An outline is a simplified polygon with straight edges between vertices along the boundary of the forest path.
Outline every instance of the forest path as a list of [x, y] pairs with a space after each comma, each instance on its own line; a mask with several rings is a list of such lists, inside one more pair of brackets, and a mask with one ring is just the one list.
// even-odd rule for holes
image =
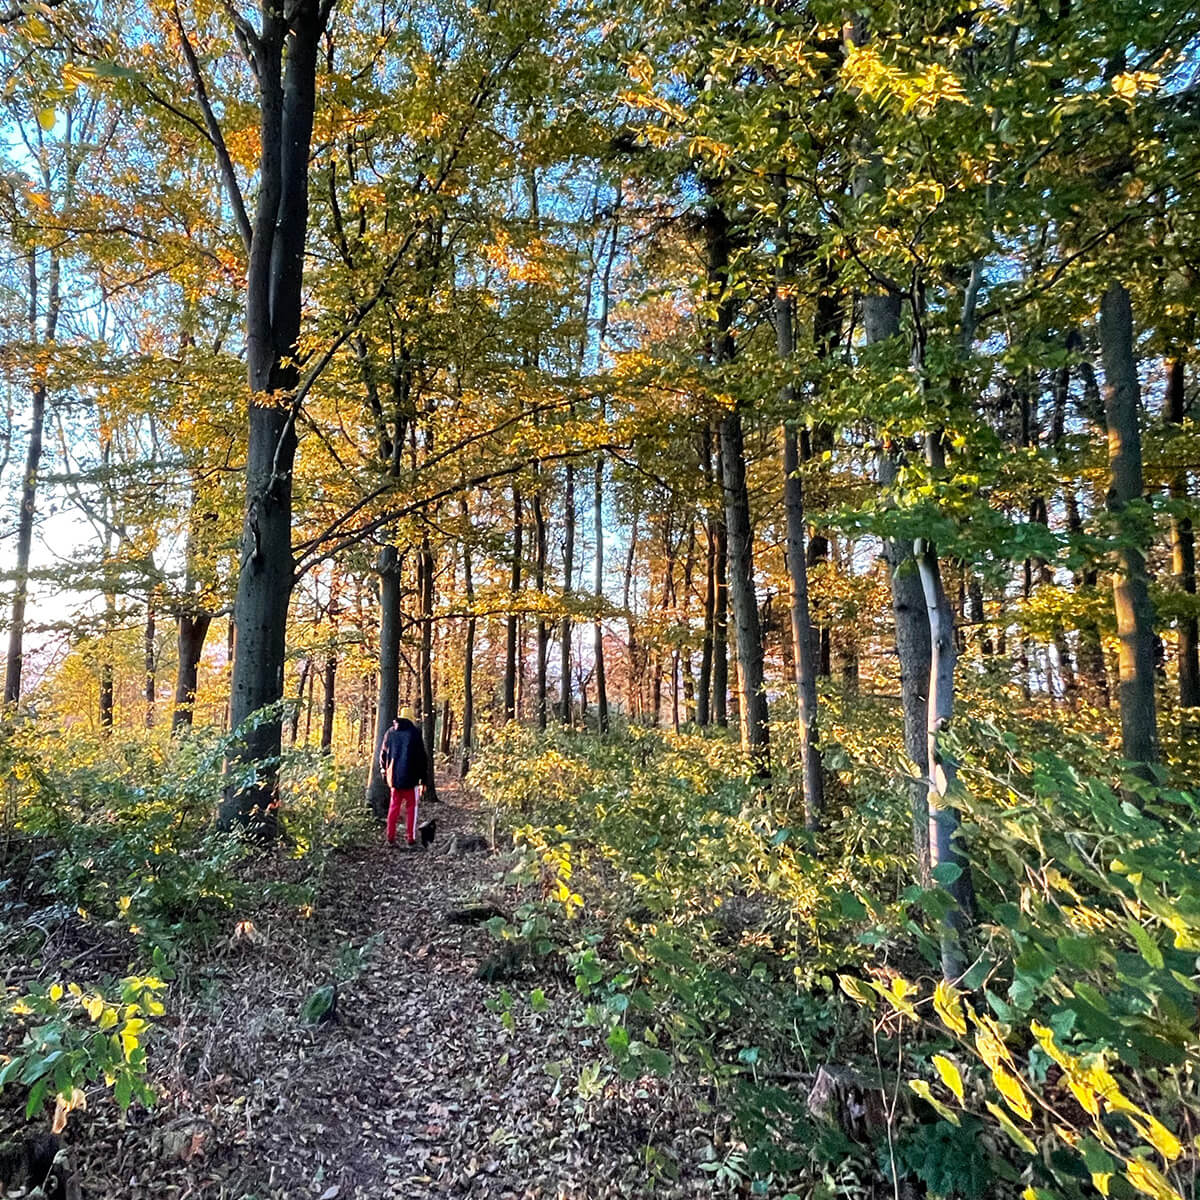
[[[260, 913], [253, 931], [231, 938], [216, 961], [182, 983], [190, 996], [153, 1052], [162, 1100], [149, 1114], [134, 1109], [124, 1130], [101, 1117], [74, 1135], [84, 1196], [229, 1200], [348, 1200], [352, 1198], [456, 1196], [519, 1200], [643, 1196], [649, 1188], [646, 1144], [675, 1177], [653, 1189], [658, 1196], [709, 1194], [712, 1182], [691, 1167], [709, 1138], [688, 1101], [656, 1079], [602, 1088], [582, 1097], [575, 1085], [581, 1065], [604, 1056], [600, 1038], [582, 1023], [582, 1006], [570, 981], [534, 978], [511, 984], [516, 1018], [508, 1029], [484, 1001], [501, 990], [476, 978], [477, 966], [495, 945], [479, 926], [446, 925], [446, 911], [490, 891], [503, 865], [494, 854], [447, 854], [448, 834], [481, 830], [482, 820], [454, 782], [440, 781], [441, 801], [420, 814], [438, 820], [438, 840], [431, 851], [415, 852], [379, 845], [333, 856], [316, 910], [308, 920]], [[348, 953], [362, 957], [358, 975], [339, 988], [338, 1020], [313, 1028], [299, 1017], [307, 996], [330, 980]], [[544, 988], [550, 1007], [535, 1015], [528, 1000], [532, 987]], [[561, 1083], [545, 1067], [560, 1062]]]

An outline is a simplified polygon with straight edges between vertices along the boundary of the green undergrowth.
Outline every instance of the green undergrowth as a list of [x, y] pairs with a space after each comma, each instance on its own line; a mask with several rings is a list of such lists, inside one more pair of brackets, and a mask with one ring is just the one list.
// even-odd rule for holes
[[[472, 781], [512, 828], [529, 903], [491, 929], [503, 945], [519, 947], [529, 982], [563, 976], [584, 996], [607, 1049], [577, 1086], [595, 1090], [607, 1077], [669, 1074], [732, 1111], [739, 1141], [732, 1156], [710, 1166], [728, 1185], [763, 1195], [894, 1195], [899, 1188], [961, 1198], [1194, 1197], [1198, 1156], [1197, 1011], [1200, 934], [1200, 802], [1192, 791], [1125, 778], [1105, 750], [1066, 731], [1030, 742], [978, 717], [961, 722], [951, 749], [961, 764], [960, 806], [978, 903], [967, 976], [950, 988], [938, 979], [936, 932], [946, 896], [915, 884], [904, 763], [878, 709], [851, 714], [845, 700], [829, 705], [829, 812], [818, 836], [805, 833], [789, 767], [789, 728], [774, 730], [775, 779], [764, 783], [726, 735], [634, 728], [603, 738], [571, 731], [501, 730], [473, 766]], [[494, 1003], [508, 1022], [521, 1019], [510, 981]], [[545, 1005], [549, 984], [531, 991], [530, 1006]]]
[[284, 836], [270, 849], [215, 829], [213, 821], [231, 738], [203, 728], [173, 742], [167, 735], [112, 732], [102, 740], [71, 728], [48, 730], [28, 721], [0, 732], [0, 792], [7, 800], [0, 837], [0, 952], [14, 967], [0, 1001], [0, 1093], [6, 1108], [18, 1103], [29, 1120], [53, 1104], [55, 1127], [97, 1090], [111, 1092], [121, 1107], [151, 1102], [146, 1045], [168, 984], [246, 921], [271, 910], [308, 909], [315, 901], [331, 851], [366, 834], [360, 778], [319, 752], [287, 751], [280, 764]]

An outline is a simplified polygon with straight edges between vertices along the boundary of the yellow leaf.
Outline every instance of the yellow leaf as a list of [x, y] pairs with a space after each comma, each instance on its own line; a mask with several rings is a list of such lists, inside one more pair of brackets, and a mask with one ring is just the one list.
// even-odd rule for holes
[[956, 1065], [950, 1060], [941, 1054], [933, 1056], [933, 1063], [945, 1085], [954, 1093], [960, 1104], [964, 1103], [964, 1090], [960, 1073]]
[[996, 1064], [992, 1069], [993, 1080], [1011, 1109], [1026, 1121], [1032, 1121], [1032, 1107], [1019, 1079], [1000, 1064]]
[[958, 1114], [933, 1096], [930, 1086], [925, 1080], [916, 1079], [907, 1081], [910, 1089], [933, 1107], [943, 1119], [956, 1126], [960, 1125]]
[[1182, 1200], [1179, 1194], [1153, 1165], [1141, 1159], [1130, 1159], [1126, 1166], [1125, 1174], [1130, 1183], [1139, 1191], [1154, 1198], [1154, 1200]]
[[986, 1106], [1010, 1138], [1017, 1146], [1028, 1154], [1033, 1155], [1037, 1154], [1037, 1148], [1030, 1138], [1015, 1125], [1002, 1108], [990, 1101], [985, 1101]]
[[53, 129], [57, 121], [57, 115], [56, 110], [52, 107], [47, 107], [39, 110], [37, 118], [40, 126], [44, 131], [49, 132]]

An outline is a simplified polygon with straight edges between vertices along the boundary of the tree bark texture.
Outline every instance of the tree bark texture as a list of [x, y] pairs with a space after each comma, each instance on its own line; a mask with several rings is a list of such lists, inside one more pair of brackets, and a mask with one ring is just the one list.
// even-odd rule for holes
[[1118, 693], [1124, 758], [1137, 764], [1150, 764], [1159, 760], [1155, 694], [1154, 615], [1149, 595], [1146, 561], [1149, 544], [1148, 518], [1129, 510], [1143, 499], [1143, 474], [1139, 415], [1140, 395], [1134, 350], [1133, 316], [1129, 293], [1123, 284], [1115, 280], [1106, 289], [1100, 305], [1100, 337], [1105, 377], [1103, 397], [1108, 438], [1110, 473], [1108, 504], [1118, 538], [1113, 575], [1113, 592], [1119, 647], [1119, 678]]

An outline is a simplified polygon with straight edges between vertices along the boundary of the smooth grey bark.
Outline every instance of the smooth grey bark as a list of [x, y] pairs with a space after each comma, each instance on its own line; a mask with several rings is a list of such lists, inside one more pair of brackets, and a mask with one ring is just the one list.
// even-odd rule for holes
[[1143, 474], [1139, 416], [1140, 392], [1135, 360], [1132, 308], [1128, 291], [1120, 281], [1111, 282], [1101, 300], [1099, 330], [1105, 378], [1103, 393], [1109, 452], [1110, 478], [1107, 501], [1117, 532], [1113, 592], [1119, 647], [1119, 679], [1118, 690], [1123, 756], [1131, 762], [1148, 766], [1159, 758], [1155, 692], [1154, 616], [1149, 594], [1146, 561], [1149, 545], [1148, 519], [1129, 509], [1143, 498]]
[[[6, 708], [15, 705], [20, 700], [23, 668], [23, 651], [32, 537], [35, 519], [38, 476], [42, 457], [47, 393], [44, 372], [37, 369], [31, 391], [30, 425], [17, 526], [17, 541], [14, 584], [6, 665], [4, 700]], [[59, 257], [55, 253], [51, 258], [46, 309], [41, 340], [44, 345], [55, 341], [61, 304]], [[31, 251], [28, 258], [29, 300], [29, 329], [31, 340], [38, 342], [37, 322], [40, 295], [36, 251]]]
[[[316, 100], [316, 70], [319, 42], [326, 26], [333, 0], [296, 0], [285, 8], [263, 0], [260, 31], [241, 33], [253, 59], [260, 100], [260, 150], [257, 206], [251, 228], [246, 298], [246, 356], [251, 397], [247, 449], [245, 514], [234, 616], [236, 635], [231, 688], [231, 722], [241, 737], [232, 757], [237, 764], [253, 767], [254, 782], [247, 786], [228, 785], [218, 818], [221, 828], [241, 826], [266, 839], [277, 834], [277, 762], [281, 747], [281, 717], [277, 710], [250, 721], [251, 716], [278, 704], [283, 694], [286, 622], [294, 580], [292, 541], [292, 482], [297, 443], [293, 405], [287, 401], [299, 384], [297, 345], [300, 332], [303, 272], [308, 220], [309, 157]], [[238, 190], [230, 181], [231, 200]]]
[[955, 763], [941, 752], [940, 736], [952, 718], [956, 653], [951, 608], [941, 578], [939, 560], [932, 544], [921, 540], [915, 544], [914, 551], [926, 606], [931, 646], [929, 697], [927, 706], [928, 826], [931, 872], [948, 865], [958, 868], [958, 878], [940, 881], [953, 901], [942, 919], [940, 935], [942, 977], [949, 982], [959, 980], [967, 967], [963, 937], [966, 927], [971, 895], [969, 866], [956, 841], [961, 819], [949, 798], [956, 781]]
[[573, 582], [576, 519], [575, 508], [575, 484], [574, 463], [568, 462], [565, 469], [564, 498], [563, 601], [567, 611], [560, 621], [560, 692], [559, 719], [565, 725], [570, 725], [572, 717], [571, 654], [572, 622], [569, 612]]
[[[503, 699], [505, 718], [510, 721], [515, 719], [517, 714], [518, 632], [519, 616], [514, 610], [508, 615], [506, 623], [506, 646], [503, 688]], [[514, 608], [518, 604], [522, 578], [523, 532], [523, 502], [520, 488], [514, 483], [512, 490], [513, 520], [513, 544], [510, 583], [510, 597]]]
[[[885, 538], [881, 554], [888, 567], [899, 672], [905, 748], [914, 770], [909, 789], [915, 849], [919, 874], [924, 884], [930, 882], [928, 790], [927, 703], [932, 654], [930, 630], [921, 579], [909, 547]], [[891, 293], [863, 295], [861, 301], [866, 343], [873, 346], [898, 336], [900, 329], [900, 297]], [[900, 465], [900, 449], [891, 443], [883, 447], [878, 470], [879, 485], [885, 491], [894, 484]]]
[[[769, 736], [767, 702], [763, 669], [763, 643], [755, 587], [753, 559], [753, 534], [750, 515], [741, 414], [735, 409], [725, 414], [719, 421], [720, 471], [724, 502], [729, 597], [734, 617], [738, 665], [739, 711], [742, 745], [754, 756], [760, 771], [769, 772]], [[732, 334], [733, 300], [729, 290], [730, 232], [728, 218], [719, 204], [712, 204], [706, 213], [707, 291], [716, 308], [710, 335], [712, 364], [718, 368], [731, 361], [735, 353]]]
[[[817, 681], [818, 662], [815, 653], [809, 600], [805, 505], [798, 439], [795, 425], [785, 418], [783, 437], [784, 502], [786, 518], [785, 558], [789, 576], [789, 602], [794, 677], [797, 695], [797, 715], [801, 754], [802, 785], [806, 828], [816, 830], [819, 826], [824, 805], [823, 774], [819, 739]], [[777, 347], [780, 358], [786, 363], [795, 352], [794, 302], [785, 292], [782, 277], [775, 301], [775, 318]], [[782, 398], [786, 410], [794, 410], [796, 405], [795, 389], [786, 385]]]
[[[1180, 707], [1193, 708], [1200, 706], [1200, 632], [1196, 616], [1190, 615], [1179, 619], [1177, 630], [1178, 687]], [[1177, 585], [1188, 598], [1196, 595], [1195, 539], [1191, 519], [1185, 514], [1171, 518], [1172, 571]], [[1168, 423], [1181, 426], [1185, 419], [1185, 373], [1183, 357], [1177, 354], [1167, 361], [1167, 381], [1165, 412]], [[1189, 483], [1187, 467], [1181, 467], [1171, 475], [1170, 494], [1173, 501], [1187, 503], [1189, 499]], [[1194, 720], [1188, 720], [1189, 727], [1194, 726]]]
[[400, 566], [395, 546], [381, 547], [375, 568], [380, 577], [379, 594], [380, 603], [378, 691], [374, 745], [367, 788], [366, 802], [378, 819], [385, 819], [390, 799], [390, 793], [386, 779], [379, 768], [379, 755], [385, 733], [399, 710], [399, 662], [401, 625], [400, 582]]
[[426, 801], [437, 803], [436, 774], [434, 768], [436, 745], [436, 714], [433, 684], [433, 632], [435, 599], [434, 558], [428, 535], [423, 536], [419, 561], [419, 573], [421, 620], [421, 636], [419, 660], [420, 716], [428, 770], [424, 784]]
[[761, 771], [769, 770], [769, 734], [767, 701], [763, 669], [763, 644], [755, 588], [753, 558], [753, 535], [750, 518], [742, 427], [739, 413], [731, 412], [721, 422], [721, 433], [726, 523], [728, 534], [729, 591], [735, 622], [739, 677], [742, 744], [755, 758]]

